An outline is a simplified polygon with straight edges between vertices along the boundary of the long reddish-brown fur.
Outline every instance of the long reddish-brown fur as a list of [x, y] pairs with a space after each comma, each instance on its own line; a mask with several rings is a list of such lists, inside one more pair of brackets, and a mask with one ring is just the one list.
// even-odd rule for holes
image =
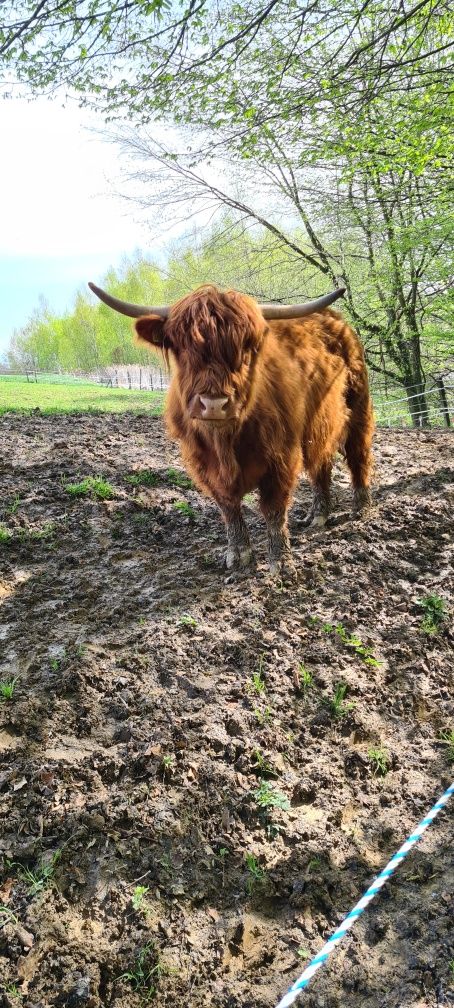
[[[367, 497], [371, 468], [371, 446], [374, 424], [363, 351], [357, 336], [339, 313], [329, 309], [299, 320], [266, 322], [255, 300], [234, 291], [223, 292], [209, 285], [175, 303], [166, 322], [152, 316], [137, 320], [138, 337], [160, 346], [171, 359], [173, 375], [166, 406], [167, 427], [172, 437], [179, 441], [184, 463], [198, 487], [218, 502], [228, 523], [245, 494], [258, 487], [264, 517], [286, 514], [301, 469], [305, 469], [321, 502], [328, 502], [331, 467], [337, 449], [344, 449], [358, 503]], [[219, 429], [191, 417], [187, 405], [201, 394], [228, 397], [238, 404], [237, 416]]]

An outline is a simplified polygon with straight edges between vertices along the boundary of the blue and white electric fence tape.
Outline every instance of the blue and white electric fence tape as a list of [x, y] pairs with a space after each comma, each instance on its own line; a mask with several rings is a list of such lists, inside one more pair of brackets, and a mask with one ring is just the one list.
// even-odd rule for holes
[[314, 975], [327, 959], [335, 947], [339, 943], [368, 905], [378, 893], [411, 849], [417, 842], [454, 793], [454, 782], [446, 791], [416, 828], [378, 876], [357, 904], [345, 918], [331, 937], [278, 1004], [277, 1008], [289, 1008], [300, 994], [307, 986]]

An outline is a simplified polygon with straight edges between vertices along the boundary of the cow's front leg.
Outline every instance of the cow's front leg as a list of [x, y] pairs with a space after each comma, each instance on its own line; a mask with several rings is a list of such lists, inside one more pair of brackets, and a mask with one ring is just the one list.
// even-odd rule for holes
[[255, 557], [250, 542], [249, 535], [242, 512], [241, 505], [231, 507], [220, 505], [226, 526], [227, 534], [227, 549], [225, 558], [226, 568], [231, 570], [255, 566]]
[[276, 479], [267, 476], [260, 485], [260, 506], [266, 522], [268, 537], [268, 550], [271, 573], [294, 579], [296, 571], [292, 557], [287, 522], [287, 518], [292, 486], [286, 487]]

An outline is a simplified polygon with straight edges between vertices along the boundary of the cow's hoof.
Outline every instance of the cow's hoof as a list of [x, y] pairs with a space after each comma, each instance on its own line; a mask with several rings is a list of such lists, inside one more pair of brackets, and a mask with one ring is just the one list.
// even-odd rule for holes
[[232, 572], [240, 570], [256, 570], [256, 560], [252, 549], [248, 547], [241, 549], [228, 549], [225, 558], [225, 566], [228, 572]]
[[365, 517], [371, 507], [371, 496], [368, 488], [359, 488], [354, 491], [353, 506], [353, 517], [359, 519]]
[[328, 512], [317, 512], [314, 510], [310, 510], [301, 523], [303, 528], [323, 528], [326, 524], [329, 514]]
[[278, 558], [270, 558], [270, 572], [272, 577], [280, 580], [286, 584], [294, 584], [297, 580], [297, 570], [291, 556], [285, 555]]

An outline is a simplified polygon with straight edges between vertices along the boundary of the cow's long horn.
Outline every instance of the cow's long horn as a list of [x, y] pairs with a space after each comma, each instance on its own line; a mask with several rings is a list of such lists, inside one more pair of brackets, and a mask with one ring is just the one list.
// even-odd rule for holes
[[163, 318], [167, 318], [169, 313], [169, 306], [161, 306], [157, 307], [145, 306], [141, 306], [123, 301], [109, 294], [89, 281], [88, 286], [96, 296], [108, 306], [116, 311], [129, 317], [136, 318], [152, 314], [158, 315]]
[[284, 319], [301, 318], [316, 312], [320, 312], [345, 294], [345, 288], [339, 288], [333, 292], [311, 301], [301, 304], [288, 305], [272, 304], [259, 304], [264, 317], [269, 320], [275, 319]]

